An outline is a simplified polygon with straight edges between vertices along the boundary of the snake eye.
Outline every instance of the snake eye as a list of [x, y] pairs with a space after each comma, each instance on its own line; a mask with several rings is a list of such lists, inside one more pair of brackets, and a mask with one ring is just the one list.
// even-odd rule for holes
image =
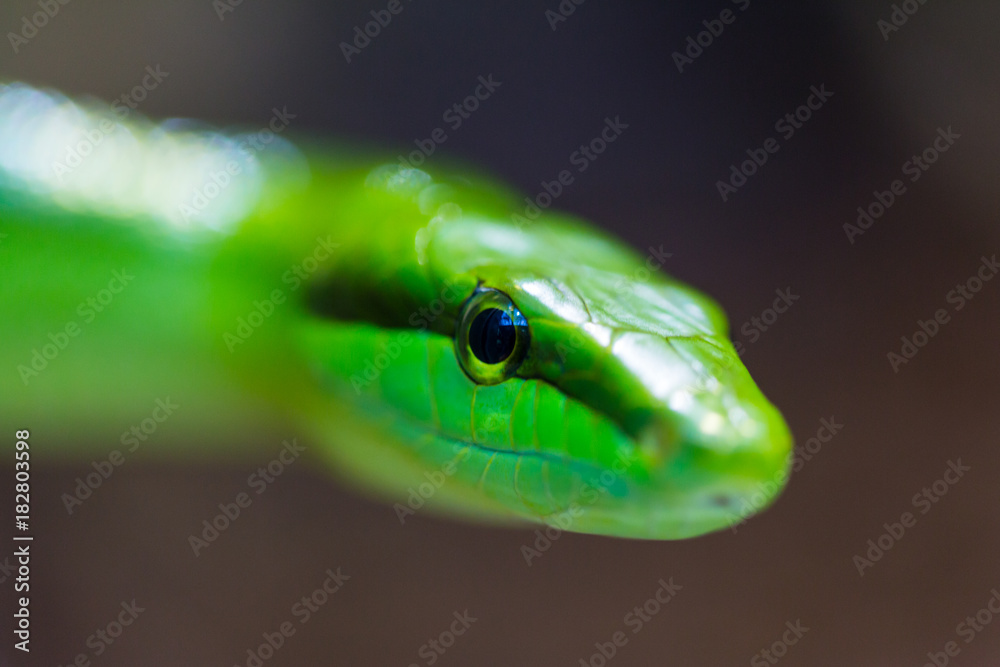
[[513, 376], [526, 355], [530, 340], [527, 320], [506, 294], [494, 289], [480, 288], [469, 299], [463, 308], [456, 333], [456, 354], [466, 374], [477, 383], [487, 385], [497, 384]]

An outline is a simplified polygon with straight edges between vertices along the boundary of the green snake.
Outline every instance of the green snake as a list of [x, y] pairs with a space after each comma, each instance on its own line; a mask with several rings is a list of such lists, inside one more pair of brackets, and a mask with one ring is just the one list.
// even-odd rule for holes
[[6, 438], [27, 427], [42, 461], [92, 457], [119, 446], [117, 436], [167, 398], [179, 407], [146, 447], [189, 461], [227, 450], [239, 461], [262, 423], [288, 423], [349, 483], [392, 504], [401, 520], [422, 508], [483, 522], [543, 522], [576, 532], [645, 539], [683, 539], [731, 526], [770, 504], [787, 481], [792, 440], [783, 418], [758, 389], [729, 340], [725, 315], [713, 301], [655, 269], [657, 263], [589, 224], [555, 211], [526, 211], [523, 197], [468, 169], [432, 161], [420, 166], [313, 139], [289, 142], [280, 110], [260, 131], [238, 134], [173, 120], [160, 124], [19, 83], [0, 87], [0, 427]]

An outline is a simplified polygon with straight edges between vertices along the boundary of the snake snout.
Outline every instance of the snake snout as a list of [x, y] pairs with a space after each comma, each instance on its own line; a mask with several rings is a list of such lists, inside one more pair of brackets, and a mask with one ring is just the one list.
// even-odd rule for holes
[[679, 497], [705, 514], [721, 520], [728, 516], [751, 514], [770, 504], [787, 481], [791, 436], [783, 419], [758, 388], [728, 341], [695, 337], [656, 337], [646, 334], [632, 334], [618, 350], [618, 358], [641, 380], [649, 409], [648, 422], [635, 440], [660, 495], [660, 503], [667, 505]]

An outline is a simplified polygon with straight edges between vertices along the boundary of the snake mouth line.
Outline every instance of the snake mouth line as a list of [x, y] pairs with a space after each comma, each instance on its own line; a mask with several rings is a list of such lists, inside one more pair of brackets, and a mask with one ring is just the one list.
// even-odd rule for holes
[[[468, 452], [474, 451], [486, 458], [478, 477], [478, 481], [469, 481], [481, 494], [488, 481], [495, 485], [499, 480], [489, 479], [498, 457], [512, 460], [513, 471], [510, 477], [499, 482], [516, 496], [521, 507], [515, 514], [525, 513], [546, 523], [576, 508], [586, 509], [610, 491], [613, 496], [621, 496], [623, 492], [621, 486], [615, 491], [610, 490], [622, 481], [620, 471], [603, 468], [589, 462], [549, 453], [494, 448], [464, 439], [438, 436], [454, 448], [456, 458], [469, 459]], [[527, 460], [541, 461], [539, 473], [542, 477], [524, 488], [519, 480], [523, 475], [521, 464]], [[576, 478], [569, 493], [554, 493], [552, 479], [555, 474], [563, 475], [567, 473]]]
[[437, 437], [448, 442], [456, 447], [473, 449], [490, 455], [495, 454], [536, 459], [544, 462], [555, 463], [571, 468], [590, 471], [599, 476], [603, 470], [600, 466], [578, 459], [551, 453], [526, 450], [504, 449], [491, 447], [474, 441], [453, 437], [438, 433]]

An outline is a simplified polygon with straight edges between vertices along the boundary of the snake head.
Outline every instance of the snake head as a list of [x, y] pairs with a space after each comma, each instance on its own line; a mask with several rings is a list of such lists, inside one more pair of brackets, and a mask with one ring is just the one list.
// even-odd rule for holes
[[[784, 420], [756, 386], [729, 340], [726, 318], [716, 303], [658, 270], [668, 255], [658, 248], [645, 258], [597, 229], [552, 213], [537, 221], [520, 220], [496, 206], [448, 192], [451, 199], [428, 207], [427, 184], [412, 200], [421, 202], [422, 214], [404, 208], [390, 216], [402, 230], [397, 250], [356, 261], [396, 301], [406, 303], [395, 322], [381, 322], [379, 331], [354, 326], [335, 346], [355, 350], [355, 362], [327, 361], [342, 366], [328, 376], [351, 379], [359, 398], [352, 403], [395, 432], [394, 444], [377, 455], [384, 462], [391, 452], [405, 452], [412, 469], [410, 486], [399, 482], [403, 461], [382, 481], [412, 509], [415, 489], [441, 477], [447, 481], [418, 501], [459, 514], [544, 521], [570, 531], [650, 539], [680, 539], [734, 526], [771, 503], [787, 481], [792, 440]], [[378, 370], [361, 380], [366, 356]]]

